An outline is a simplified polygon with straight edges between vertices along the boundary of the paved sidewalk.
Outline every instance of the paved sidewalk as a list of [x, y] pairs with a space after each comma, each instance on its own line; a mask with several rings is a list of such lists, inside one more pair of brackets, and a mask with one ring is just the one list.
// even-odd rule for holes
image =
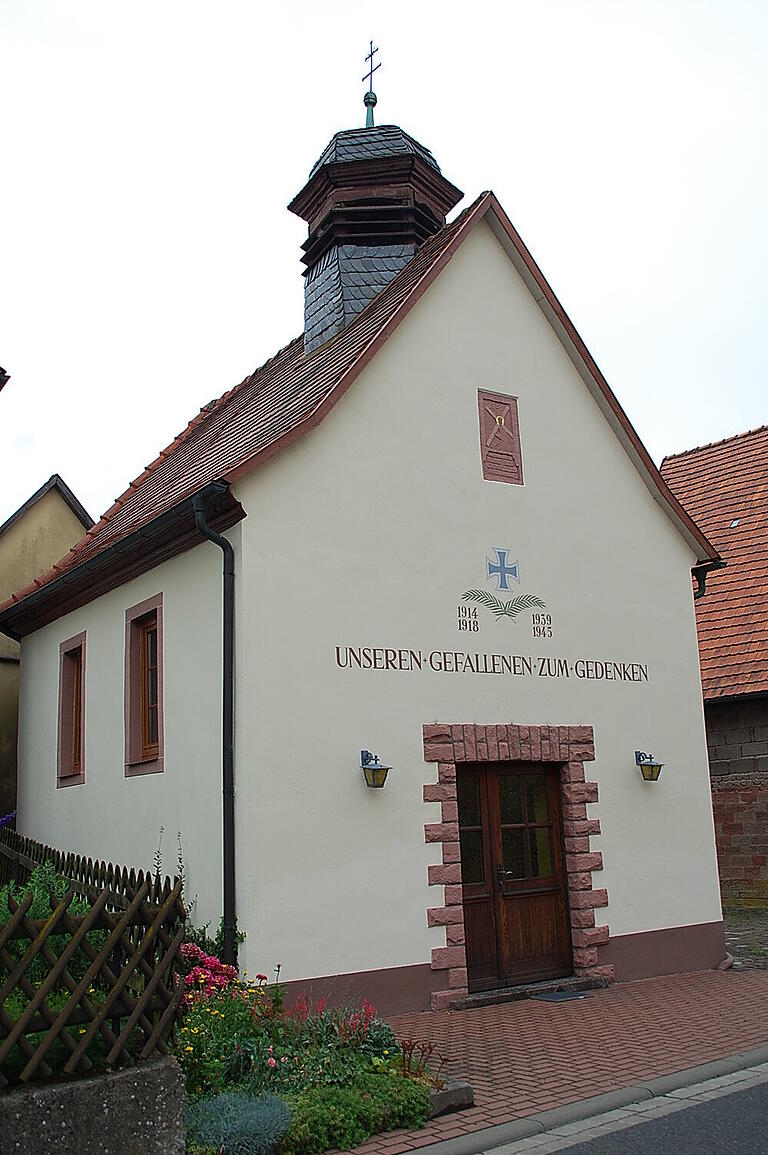
[[[765, 1085], [768, 1081], [768, 1062], [760, 1065], [698, 1083], [589, 1118], [573, 1122], [518, 1141], [487, 1149], [484, 1155], [551, 1155], [563, 1151], [579, 1155], [593, 1149], [598, 1150], [623, 1151], [635, 1136], [624, 1134], [629, 1130], [650, 1122], [687, 1111], [694, 1107]], [[700, 1152], [715, 1148], [703, 1146], [701, 1135], [689, 1134], [685, 1148]], [[661, 1151], [657, 1136], [649, 1137], [636, 1145], [641, 1149]], [[756, 1146], [753, 1134], [746, 1148], [740, 1143], [735, 1149], [748, 1149], [751, 1155], [762, 1148], [763, 1130]], [[663, 1150], [682, 1150], [683, 1142], [677, 1142], [670, 1136], [675, 1145], [665, 1144]], [[679, 1128], [682, 1135], [693, 1130], [689, 1117]], [[731, 1133], [737, 1130], [735, 1126], [728, 1129]]]
[[435, 1120], [417, 1132], [391, 1132], [375, 1138], [357, 1149], [358, 1155], [394, 1155], [481, 1130], [768, 1044], [768, 972], [711, 971], [618, 984], [574, 1002], [551, 1003], [528, 1000], [468, 1011], [448, 1011], [399, 1016], [391, 1020], [398, 1037], [434, 1041], [450, 1072], [469, 1079], [475, 1090], [476, 1107]]

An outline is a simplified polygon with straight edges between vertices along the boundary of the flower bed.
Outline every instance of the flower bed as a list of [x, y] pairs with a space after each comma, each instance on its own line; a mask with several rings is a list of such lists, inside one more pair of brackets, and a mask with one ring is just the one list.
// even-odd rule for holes
[[284, 1006], [278, 966], [275, 983], [269, 985], [264, 974], [249, 982], [191, 943], [181, 949], [187, 968], [184, 1012], [174, 1049], [186, 1076], [189, 1105], [188, 1151], [203, 1155], [268, 1155], [316, 1155], [332, 1148], [349, 1149], [373, 1134], [398, 1127], [423, 1127], [429, 1112], [429, 1088], [442, 1083], [427, 1067], [430, 1050], [410, 1041], [401, 1048], [390, 1028], [365, 999], [361, 1006], [330, 1007], [300, 995], [289, 1009]]

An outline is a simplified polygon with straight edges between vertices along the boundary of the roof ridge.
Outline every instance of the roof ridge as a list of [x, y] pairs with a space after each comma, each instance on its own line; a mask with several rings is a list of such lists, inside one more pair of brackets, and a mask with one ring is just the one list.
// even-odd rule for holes
[[662, 461], [662, 466], [668, 461], [684, 457], [703, 450], [713, 448], [757, 434], [768, 431], [768, 423], [743, 432], [728, 436], [728, 437], [698, 446], [693, 447], [687, 450], [665, 455]]

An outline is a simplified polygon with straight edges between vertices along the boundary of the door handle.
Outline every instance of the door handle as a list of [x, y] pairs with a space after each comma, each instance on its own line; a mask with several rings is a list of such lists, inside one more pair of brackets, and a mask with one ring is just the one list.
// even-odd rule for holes
[[498, 885], [499, 889], [503, 894], [504, 890], [504, 876], [505, 872], [503, 868], [502, 864], [498, 864], [497, 869], [497, 873]]

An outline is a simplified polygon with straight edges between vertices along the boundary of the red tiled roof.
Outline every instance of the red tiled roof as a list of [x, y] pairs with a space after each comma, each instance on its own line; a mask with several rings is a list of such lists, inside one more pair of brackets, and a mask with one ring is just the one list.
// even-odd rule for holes
[[699, 552], [699, 558], [716, 557], [716, 552], [667, 487], [552, 290], [493, 194], [488, 191], [419, 248], [412, 260], [343, 332], [306, 356], [300, 336], [244, 381], [203, 408], [167, 449], [163, 450], [72, 550], [56, 566], [0, 606], [0, 620], [6, 611], [63, 575], [69, 574], [149, 523], [215, 479], [236, 480], [318, 424], [338, 400], [445, 265], [478, 220], [491, 213], [528, 284], [535, 283], [537, 299], [572, 356], [577, 356], [620, 428], [619, 435], [648, 484], [659, 493], [673, 520]]
[[660, 470], [666, 481], [727, 562], [726, 568], [708, 573], [705, 596], [696, 602], [697, 621], [704, 699], [768, 692], [768, 425], [749, 432], [664, 459]]

